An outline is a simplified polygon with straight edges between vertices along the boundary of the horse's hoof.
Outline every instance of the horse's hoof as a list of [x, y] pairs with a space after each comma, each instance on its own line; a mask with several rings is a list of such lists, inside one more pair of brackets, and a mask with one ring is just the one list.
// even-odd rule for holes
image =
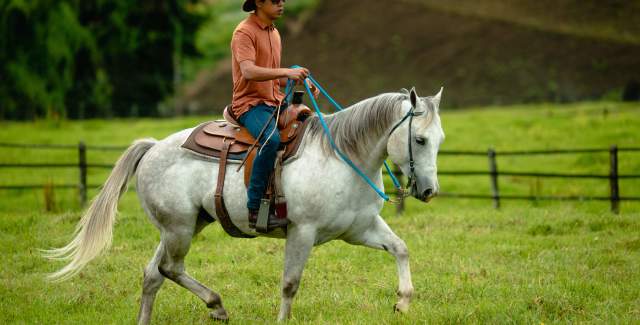
[[408, 305], [404, 304], [397, 303], [393, 305], [394, 311], [394, 312], [399, 313], [405, 313], [409, 310]]
[[228, 315], [224, 309], [218, 309], [220, 310], [211, 311], [209, 314], [210, 317], [214, 320], [224, 322], [228, 322], [229, 318]]

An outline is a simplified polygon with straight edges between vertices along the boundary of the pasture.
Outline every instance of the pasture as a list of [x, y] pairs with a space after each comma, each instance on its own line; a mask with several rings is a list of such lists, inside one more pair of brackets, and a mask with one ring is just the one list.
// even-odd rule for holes
[[[394, 258], [385, 252], [334, 242], [315, 248], [305, 270], [293, 310], [292, 324], [462, 323], [553, 323], [560, 322], [635, 323], [640, 322], [640, 203], [622, 202], [620, 216], [608, 212], [608, 202], [504, 202], [501, 210], [493, 210], [490, 202], [436, 198], [427, 206], [410, 198], [404, 216], [394, 216], [394, 206], [386, 205], [382, 215], [409, 247], [415, 295], [408, 315], [392, 314], [397, 278]], [[58, 284], [44, 282], [44, 275], [60, 267], [62, 263], [51, 263], [40, 258], [38, 248], [59, 247], [67, 242], [81, 214], [75, 190], [55, 189], [55, 212], [44, 212], [43, 191], [0, 191], [0, 255], [5, 264], [0, 280], [0, 323], [133, 323], [139, 307], [142, 272], [158, 240], [158, 233], [145, 217], [132, 190], [123, 196], [111, 250], [104, 256], [92, 262], [77, 278]], [[447, 135], [442, 150], [484, 150], [491, 145], [498, 150], [584, 148], [639, 145], [640, 116], [637, 105], [601, 102], [564, 105], [545, 105], [442, 112], [443, 126]], [[279, 304], [284, 241], [268, 239], [244, 240], [228, 238], [218, 225], [206, 228], [195, 240], [185, 264], [189, 273], [220, 294], [234, 324], [274, 322]], [[181, 128], [191, 127], [207, 118], [188, 118], [164, 120], [141, 120], [39, 121], [32, 123], [2, 122], [1, 142], [74, 144], [83, 139], [88, 145], [126, 145], [134, 139], [149, 136], [161, 138]], [[158, 294], [154, 310], [154, 324], [209, 323], [205, 306], [193, 295], [168, 280]], [[512, 171], [559, 171], [607, 173], [608, 155], [587, 154], [524, 158], [499, 156], [498, 165]], [[608, 195], [606, 180], [570, 180], [505, 177], [500, 182], [502, 193], [519, 193]], [[2, 184], [76, 183], [78, 169], [34, 170], [0, 169]], [[22, 149], [2, 149], [1, 162], [76, 162], [75, 151], [26, 151]], [[439, 177], [443, 192], [489, 193], [489, 177]], [[486, 158], [443, 156], [439, 160], [439, 170], [473, 169], [486, 170]], [[620, 154], [620, 174], [640, 171], [640, 153]], [[620, 182], [621, 195], [640, 196], [640, 181], [627, 179]], [[88, 151], [90, 163], [113, 163], [119, 153]], [[89, 184], [102, 184], [109, 170], [89, 169]]]

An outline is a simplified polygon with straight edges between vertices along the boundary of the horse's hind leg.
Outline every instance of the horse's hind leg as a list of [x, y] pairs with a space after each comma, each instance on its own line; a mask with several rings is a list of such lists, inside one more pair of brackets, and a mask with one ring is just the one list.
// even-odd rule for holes
[[157, 248], [154, 256], [144, 270], [144, 276], [142, 294], [140, 310], [138, 316], [138, 324], [149, 324], [155, 298], [157, 293], [164, 281], [164, 276], [159, 272], [158, 267], [160, 260], [164, 254], [163, 242], [161, 242]]
[[184, 259], [190, 247], [191, 241], [195, 232], [191, 230], [182, 227], [177, 229], [167, 230], [163, 235], [163, 240], [165, 251], [164, 255], [160, 262], [158, 269], [162, 275], [190, 291], [200, 298], [212, 311], [209, 315], [216, 320], [227, 320], [228, 316], [222, 304], [221, 297], [216, 293], [188, 275], [184, 269]]
[[409, 263], [409, 255], [407, 247], [404, 241], [397, 236], [380, 216], [377, 216], [375, 220], [369, 228], [361, 234], [343, 239], [352, 244], [356, 244], [378, 249], [383, 249], [393, 255], [396, 259], [399, 281], [398, 295], [399, 299], [394, 307], [394, 311], [407, 312], [414, 289], [412, 284]]

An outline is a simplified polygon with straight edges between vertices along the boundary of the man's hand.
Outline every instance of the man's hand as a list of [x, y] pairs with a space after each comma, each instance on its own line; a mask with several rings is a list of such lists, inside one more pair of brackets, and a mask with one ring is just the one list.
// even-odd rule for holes
[[310, 81], [311, 80], [306, 79], [305, 82], [309, 87], [311, 90], [313, 94], [314, 98], [318, 99], [320, 92], [318, 88], [317, 88], [315, 84]]
[[291, 69], [287, 69], [286, 78], [294, 80], [300, 82], [304, 80], [308, 77], [309, 73], [309, 70], [305, 68], [295, 68]]
[[[297, 85], [301, 85], [303, 81], [312, 90], [313, 96], [317, 99], [320, 93], [318, 89], [312, 82], [307, 79], [310, 73], [307, 68], [300, 67], [298, 68], [286, 69], [286, 78], [290, 79], [295, 81]], [[281, 85], [287, 82], [285, 81], [281, 81]]]

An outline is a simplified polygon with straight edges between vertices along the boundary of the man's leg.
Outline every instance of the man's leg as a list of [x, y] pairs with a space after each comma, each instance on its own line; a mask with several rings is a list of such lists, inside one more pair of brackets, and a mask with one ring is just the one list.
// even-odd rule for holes
[[[248, 190], [248, 197], [247, 208], [249, 209], [250, 219], [251, 221], [251, 214], [257, 215], [260, 205], [260, 201], [264, 196], [268, 183], [270, 174], [273, 170], [278, 148], [280, 144], [280, 138], [274, 117], [269, 123], [260, 140], [261, 147], [253, 150], [258, 150], [256, 157], [253, 163], [253, 167]], [[257, 137], [264, 126], [269, 120], [273, 112], [274, 108], [262, 104], [257, 106], [253, 107], [239, 118], [239, 122], [243, 124], [254, 137]], [[279, 221], [274, 219], [269, 221], [270, 225], [274, 222]], [[285, 220], [282, 220], [282, 225], [273, 225], [278, 226], [286, 225]]]

